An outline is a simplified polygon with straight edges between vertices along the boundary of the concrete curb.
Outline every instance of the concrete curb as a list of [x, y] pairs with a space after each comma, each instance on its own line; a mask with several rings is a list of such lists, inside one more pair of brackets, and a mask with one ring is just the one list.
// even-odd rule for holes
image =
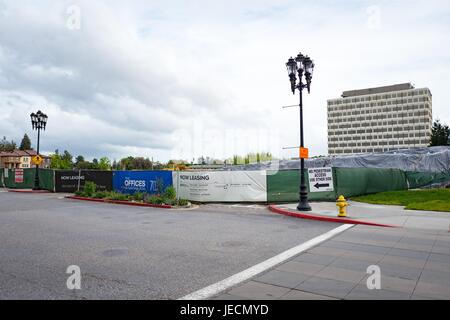
[[97, 202], [108, 203], [126, 205], [132, 206], [147, 207], [153, 207], [158, 208], [169, 209], [174, 208], [170, 205], [163, 205], [153, 204], [134, 202], [118, 200], [114, 200], [100, 199], [83, 197], [75, 196], [66, 196], [65, 198], [69, 199], [86, 201]]
[[366, 221], [351, 219], [345, 218], [331, 217], [322, 215], [314, 214], [298, 213], [283, 209], [279, 208], [274, 205], [269, 205], [269, 210], [275, 213], [284, 215], [298, 218], [329, 222], [349, 224], [357, 224], [382, 227], [400, 228], [400, 226], [382, 224]]

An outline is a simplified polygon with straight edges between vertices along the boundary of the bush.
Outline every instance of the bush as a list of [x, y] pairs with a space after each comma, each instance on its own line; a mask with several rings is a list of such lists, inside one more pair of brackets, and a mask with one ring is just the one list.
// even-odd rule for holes
[[176, 205], [176, 199], [171, 199], [164, 197], [162, 200], [164, 204], [171, 205]]
[[95, 192], [92, 196], [93, 198], [100, 199], [106, 198], [108, 196], [108, 192], [102, 191], [99, 191]]
[[115, 200], [124, 201], [129, 200], [129, 196], [125, 194], [123, 194], [116, 192], [112, 191], [107, 194], [105, 198], [111, 200]]
[[75, 196], [77, 196], [84, 197], [85, 195], [83, 191], [79, 190], [78, 190], [74, 192]]
[[90, 181], [86, 181], [84, 187], [84, 195], [88, 197], [92, 197], [92, 196], [96, 191], [97, 186], [96, 185], [94, 182]]
[[143, 201], [144, 199], [144, 193], [138, 192], [135, 193], [131, 196], [132, 200], [139, 201]]
[[178, 204], [178, 206], [187, 206], [189, 203], [190, 202], [186, 199], [179, 199]]
[[151, 196], [147, 198], [147, 203], [152, 204], [162, 204], [164, 203], [164, 199], [162, 197], [154, 195], [155, 196]]
[[164, 195], [164, 197], [170, 200], [175, 200], [176, 198], [176, 189], [172, 186], [170, 186], [166, 188]]
[[162, 178], [158, 178], [156, 181], [156, 186], [157, 192], [160, 196], [161, 195], [164, 193], [164, 180]]

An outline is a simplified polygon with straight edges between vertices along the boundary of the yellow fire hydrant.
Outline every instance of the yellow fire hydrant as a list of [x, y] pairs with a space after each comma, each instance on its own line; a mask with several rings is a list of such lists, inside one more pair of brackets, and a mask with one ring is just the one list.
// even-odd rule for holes
[[346, 208], [348, 205], [346, 201], [346, 200], [343, 195], [340, 195], [337, 200], [336, 204], [338, 208], [338, 217], [347, 217]]

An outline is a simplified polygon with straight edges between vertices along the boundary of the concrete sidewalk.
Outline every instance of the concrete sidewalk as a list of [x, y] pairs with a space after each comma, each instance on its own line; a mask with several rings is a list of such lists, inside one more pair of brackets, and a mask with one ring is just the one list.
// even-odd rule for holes
[[[450, 233], [439, 230], [424, 230], [400, 228], [387, 228], [358, 225], [333, 238], [256, 277], [213, 298], [220, 300], [239, 299], [302, 299], [366, 299], [370, 300], [381, 299], [450, 299]], [[381, 289], [368, 289], [366, 283], [369, 276], [366, 269], [372, 265], [380, 266], [381, 273]]]
[[[406, 210], [401, 206], [376, 205], [352, 201], [348, 201], [347, 214], [348, 218], [340, 218], [340, 223], [346, 223], [348, 219], [352, 219], [374, 223], [398, 226], [406, 228], [446, 231], [450, 230], [450, 212], [423, 211], [413, 210]], [[335, 203], [331, 202], [311, 202], [312, 212], [304, 212], [313, 215], [318, 215], [333, 218], [337, 218], [337, 208]], [[300, 212], [296, 209], [297, 203], [278, 205], [274, 207], [297, 213]]]

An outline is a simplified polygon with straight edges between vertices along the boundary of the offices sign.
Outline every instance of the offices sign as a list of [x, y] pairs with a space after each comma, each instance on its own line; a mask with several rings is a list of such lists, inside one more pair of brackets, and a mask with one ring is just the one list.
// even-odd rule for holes
[[113, 186], [114, 190], [122, 193], [131, 194], [138, 192], [153, 194], [161, 193], [164, 192], [167, 187], [172, 186], [172, 172], [168, 171], [114, 171], [113, 176]]

